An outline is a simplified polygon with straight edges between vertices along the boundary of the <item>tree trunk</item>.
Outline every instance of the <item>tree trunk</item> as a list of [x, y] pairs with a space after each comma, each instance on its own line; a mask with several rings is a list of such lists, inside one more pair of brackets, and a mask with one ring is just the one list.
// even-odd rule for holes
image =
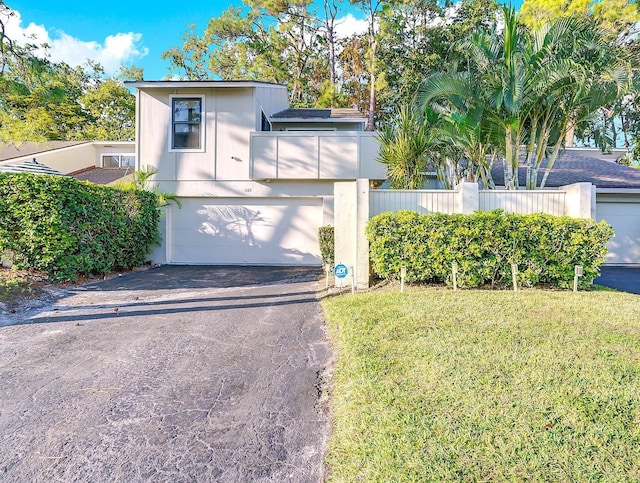
[[330, 81], [334, 90], [336, 83], [336, 71], [335, 48], [335, 22], [337, 15], [337, 6], [333, 0], [324, 0], [325, 22], [325, 26], [327, 33], [327, 41], [329, 53], [329, 59]]
[[367, 131], [375, 131], [376, 92], [376, 79], [375, 64], [377, 45], [375, 31], [375, 12], [373, 7], [370, 2], [369, 21], [370, 60], [369, 62], [370, 76], [369, 106]]
[[574, 124], [572, 123], [571, 122], [567, 129], [567, 131], [565, 137], [565, 146], [568, 147], [574, 147], [575, 128]]
[[505, 157], [503, 161], [504, 178], [505, 188], [514, 190], [518, 188], [518, 145], [514, 146], [514, 142], [512, 134], [512, 128], [508, 126], [505, 133]]
[[537, 183], [537, 177], [539, 169], [538, 166], [527, 166], [526, 179], [526, 190], [535, 190]]

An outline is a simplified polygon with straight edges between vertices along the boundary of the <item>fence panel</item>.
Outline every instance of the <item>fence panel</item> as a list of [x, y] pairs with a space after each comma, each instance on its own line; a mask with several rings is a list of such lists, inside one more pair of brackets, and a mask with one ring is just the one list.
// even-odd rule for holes
[[424, 214], [432, 212], [451, 214], [455, 212], [456, 200], [456, 192], [448, 190], [370, 190], [370, 215], [371, 217], [381, 213], [390, 211], [395, 212], [399, 210], [412, 210]]
[[543, 213], [553, 215], [560, 216], [565, 214], [565, 192], [561, 191], [522, 191], [500, 190], [483, 190], [479, 192], [479, 209], [482, 211], [489, 211], [502, 208], [505, 212], [523, 214]]

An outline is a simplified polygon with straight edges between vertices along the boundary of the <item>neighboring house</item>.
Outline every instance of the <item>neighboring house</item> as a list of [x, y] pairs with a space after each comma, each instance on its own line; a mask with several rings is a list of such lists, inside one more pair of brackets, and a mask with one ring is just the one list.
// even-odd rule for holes
[[380, 179], [385, 177], [384, 166], [375, 161], [379, 147], [372, 133], [364, 131], [366, 118], [353, 109], [289, 109], [286, 86], [252, 81], [142, 81], [127, 83], [136, 89], [136, 141], [137, 167], [148, 166], [158, 171], [154, 178], [160, 191], [175, 193], [182, 202], [182, 210], [174, 206], [167, 209], [162, 228], [163, 244], [153, 255], [155, 262], [179, 264], [287, 264], [318, 265], [321, 261], [317, 237], [319, 226], [334, 224], [334, 182], [362, 178]]
[[[640, 170], [615, 163], [616, 159], [623, 154], [624, 150], [615, 150], [610, 154], [602, 154], [600, 150], [587, 148], [568, 148], [556, 160], [550, 172], [545, 187], [552, 188], [582, 182], [591, 182], [596, 188], [596, 220], [606, 220], [614, 228], [615, 236], [609, 244], [609, 252], [607, 256], [607, 264], [640, 264]], [[492, 173], [497, 186], [504, 185], [502, 166], [494, 166]], [[525, 184], [526, 167], [519, 169], [519, 182], [521, 186]], [[542, 169], [538, 176], [538, 186], [542, 179], [544, 171]], [[543, 168], [547, 165], [543, 163]]]
[[135, 167], [135, 145], [133, 141], [127, 142], [80, 141], [50, 141], [42, 143], [27, 142], [20, 144], [12, 144], [0, 143], [0, 165], [10, 164], [15, 165], [36, 159], [38, 163], [65, 174], [100, 184], [109, 184], [132, 172]]

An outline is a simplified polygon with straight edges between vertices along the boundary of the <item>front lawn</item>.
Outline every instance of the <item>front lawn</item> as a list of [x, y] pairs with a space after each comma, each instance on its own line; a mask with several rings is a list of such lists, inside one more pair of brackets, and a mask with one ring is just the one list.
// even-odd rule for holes
[[621, 481], [640, 480], [640, 296], [607, 291], [571, 292], [533, 290], [516, 293], [504, 291], [417, 289], [404, 294], [379, 292], [326, 298], [323, 303], [338, 356], [333, 380], [332, 397], [333, 428], [326, 461], [330, 481], [520, 480], [574, 481], [597, 480]]

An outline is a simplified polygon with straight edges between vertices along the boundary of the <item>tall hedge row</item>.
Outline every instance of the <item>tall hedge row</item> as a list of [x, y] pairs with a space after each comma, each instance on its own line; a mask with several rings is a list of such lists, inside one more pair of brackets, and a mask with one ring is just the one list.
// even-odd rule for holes
[[335, 241], [334, 226], [323, 226], [319, 228], [318, 234], [320, 251], [323, 264], [328, 264], [333, 265], [334, 261]]
[[157, 200], [155, 194], [145, 191], [128, 191], [79, 181], [73, 178], [21, 173], [17, 174], [0, 174], [0, 253], [7, 250], [12, 251], [17, 267], [45, 271], [52, 281], [63, 281], [74, 280], [77, 275], [101, 274], [116, 270], [132, 268], [143, 264], [153, 245], [159, 241]]
[[511, 263], [518, 264], [518, 282], [526, 287], [545, 283], [562, 289], [573, 285], [574, 265], [583, 265], [584, 276], [579, 280], [582, 287], [588, 286], [599, 273], [599, 268], [607, 252], [606, 245], [614, 232], [608, 224], [588, 219], [580, 219], [539, 214], [529, 215], [509, 214], [499, 211], [477, 212], [470, 215], [421, 214], [411, 211], [379, 214], [370, 220], [367, 228], [373, 271], [378, 277], [390, 279], [399, 277], [401, 265], [407, 267], [407, 282], [421, 282], [452, 283], [452, 264], [457, 261], [458, 269], [457, 282], [462, 288], [511, 283]]

